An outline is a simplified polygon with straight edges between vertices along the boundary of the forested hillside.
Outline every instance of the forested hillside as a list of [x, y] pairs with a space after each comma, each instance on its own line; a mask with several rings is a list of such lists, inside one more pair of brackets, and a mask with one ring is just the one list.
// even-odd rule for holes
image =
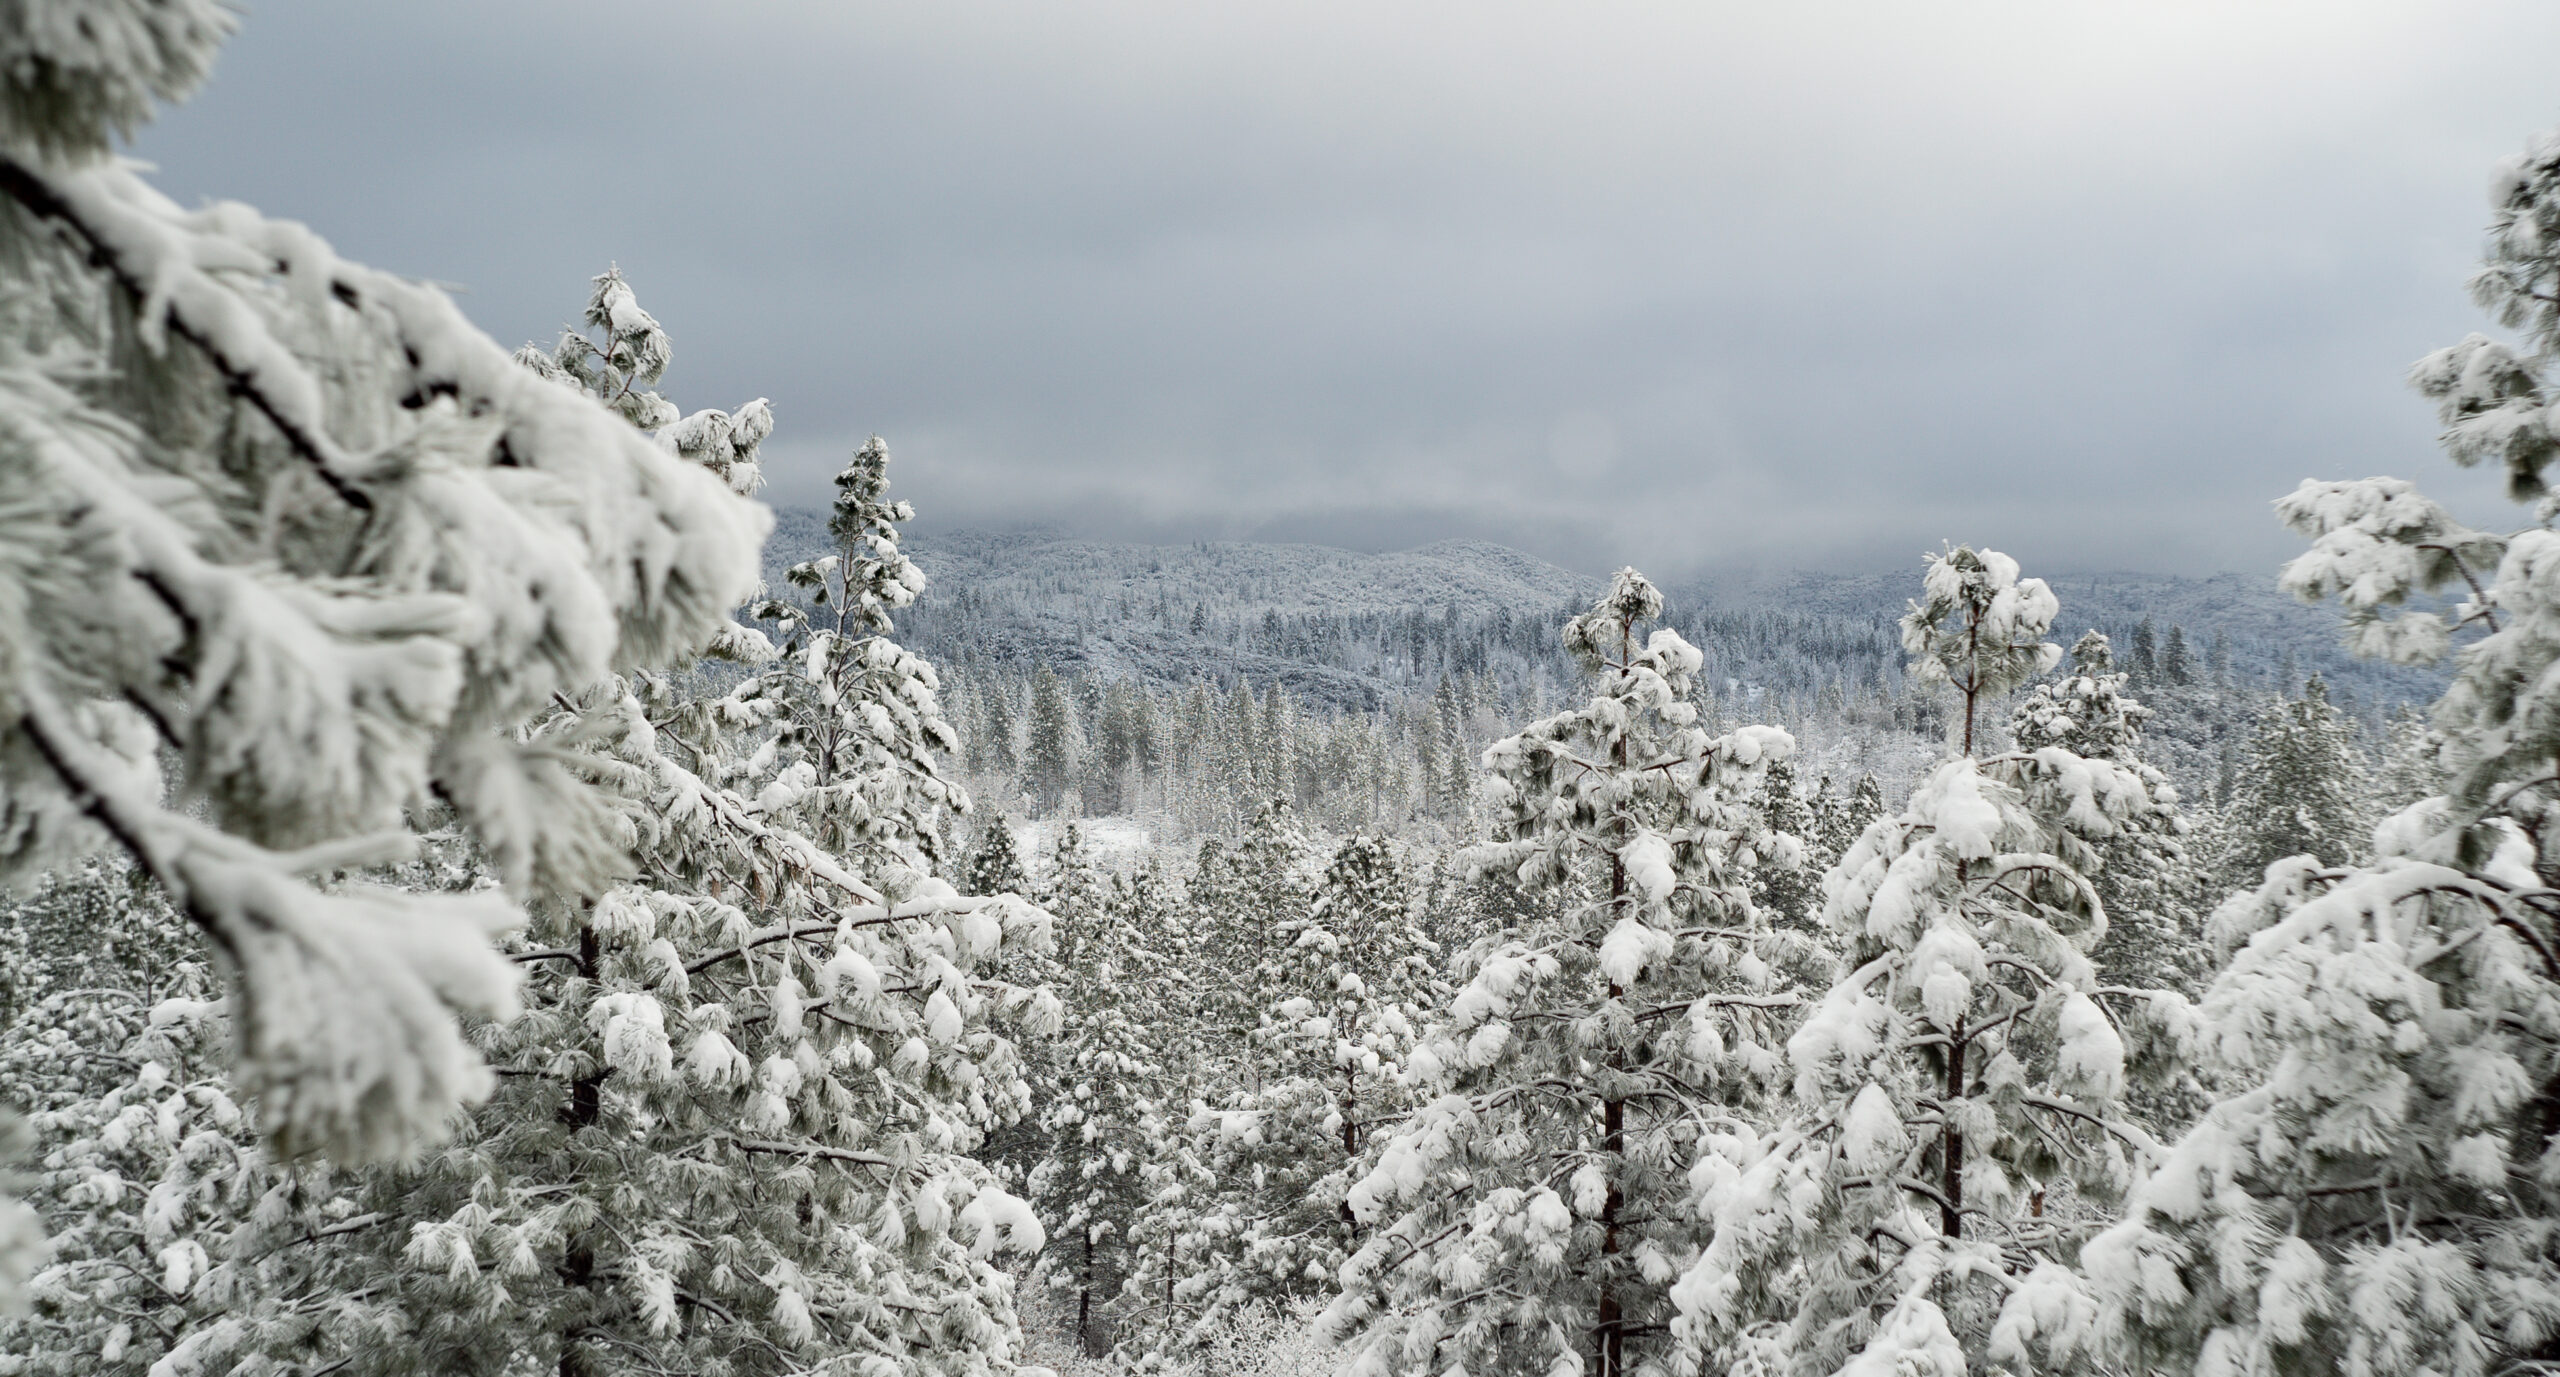
[[[947, 671], [968, 775], [986, 798], [1043, 817], [1072, 791], [1080, 815], [1143, 814], [1181, 834], [1239, 826], [1249, 815], [1227, 780], [1280, 778], [1303, 813], [1338, 827], [1415, 827], [1442, 839], [1462, 833], [1472, 756], [1511, 723], [1545, 713], [1571, 693], [1578, 675], [1557, 634], [1600, 581], [1482, 542], [1448, 542], [1392, 555], [1253, 543], [1112, 544], [1028, 532], [913, 538], [904, 548], [935, 581], [910, 615], [911, 641]], [[2198, 579], [2118, 574], [2051, 579], [2066, 605], [2064, 626], [2104, 633], [2153, 709], [2151, 754], [2190, 798], [2227, 797], [2255, 713], [2319, 675], [2332, 702], [2379, 753], [2393, 715], [2442, 691], [2443, 672], [2355, 658], [2342, 648], [2337, 613], [2284, 594], [2271, 575], [2228, 574]], [[1911, 596], [1908, 578], [1811, 574], [1765, 580], [1708, 582], [1670, 588], [1662, 620], [1702, 652], [1695, 696], [1712, 719], [1780, 723], [1799, 737], [1808, 779], [1844, 793], [1868, 773], [1896, 797], [1932, 759], [1948, 723], [1940, 701], [1906, 683], [1899, 624]], [[816, 513], [783, 511], [767, 564], [790, 557], [821, 529]]]

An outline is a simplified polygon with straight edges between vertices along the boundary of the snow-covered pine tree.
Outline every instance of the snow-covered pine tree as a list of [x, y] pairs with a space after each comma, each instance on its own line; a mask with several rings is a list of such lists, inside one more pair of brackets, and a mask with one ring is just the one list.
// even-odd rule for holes
[[1024, 779], [1043, 815], [1056, 812], [1071, 781], [1074, 767], [1072, 706], [1061, 680], [1045, 661], [1035, 671], [1029, 691], [1029, 727], [1023, 762]]
[[2101, 1196], [2123, 1187], [2152, 1141], [2116, 1107], [2134, 1056], [2164, 1067], [2176, 997], [2101, 985], [2086, 953], [2104, 937], [2106, 920], [2092, 881], [2102, 844], [2157, 806], [2150, 781], [2134, 770], [2054, 744], [1979, 757], [1979, 717], [2055, 664], [2061, 650], [2043, 639], [2057, 606], [2049, 589], [1997, 552], [1958, 548], [1933, 558], [1902, 628], [1913, 677], [1954, 697], [1949, 757], [1918, 786], [1902, 814], [1874, 822], [1825, 879], [1827, 923], [1847, 950], [1841, 976], [1788, 1039], [1797, 1107], [1773, 1128], [1713, 1126], [1693, 1172], [1696, 1218], [1714, 1241], [1671, 1292], [1685, 1360], [1789, 1374], [1965, 1372], [1968, 1361], [2017, 1344], [1993, 1341], [1992, 1319], [2008, 1301], [2050, 1294], [2076, 1239], [2050, 1192]]
[[[1791, 868], [1766, 867], [1754, 874], [1754, 904], [1768, 920], [1810, 932], [1819, 931], [1821, 914], [1820, 871], [1801, 865]], [[1798, 790], [1792, 766], [1782, 758], [1767, 766], [1765, 787], [1760, 803], [1767, 828], [1797, 838], [1809, 852], [1817, 847], [1818, 822], [1812, 806]]]
[[2442, 742], [2418, 707], [2405, 704], [2397, 710], [2387, 726], [2381, 765], [2374, 778], [2374, 807], [2378, 816], [2387, 816], [2417, 802], [2443, 793], [2446, 781], [2436, 758]]
[[1874, 822], [1886, 816], [1881, 787], [1873, 773], [1862, 773], [1857, 783], [1844, 796], [1825, 791], [1816, 801], [1818, 839], [1814, 845], [1817, 854], [1827, 855], [1833, 864], [1847, 852]]
[[2354, 864], [2367, 856], [2376, 817], [2370, 802], [2374, 789], [2357, 725], [2330, 702], [2324, 678], [2314, 673], [2298, 698], [2272, 698], [2261, 708], [2225, 815], [2233, 830], [2226, 883], [2252, 889], [2265, 878], [2265, 868], [2275, 860], [2311, 853], [2340, 864]]
[[124, 864], [93, 860], [10, 906], [0, 936], [0, 977], [24, 1002], [0, 1037], [0, 1102], [28, 1111], [29, 1151], [13, 1162], [52, 1238], [17, 1312], [0, 1318], [0, 1348], [15, 1371], [31, 1374], [143, 1374], [174, 1353], [180, 1366], [227, 1367], [239, 1350], [320, 1353], [327, 1330], [387, 1337], [397, 1315], [362, 1297], [363, 1279], [333, 1250], [301, 1247], [314, 1232], [359, 1230], [380, 1223], [351, 1201], [343, 1174], [315, 1162], [280, 1169], [260, 1152], [247, 1113], [223, 1075], [228, 1034], [202, 938], [148, 879]]
[[[2127, 674], [2115, 669], [2107, 638], [2092, 630], [2073, 645], [2068, 668], [2052, 680], [2033, 685], [2011, 712], [2010, 727], [2015, 749], [2026, 753], [2054, 745], [2085, 759], [2111, 763], [2139, 777], [2150, 797], [2118, 820], [2114, 833], [2090, 838], [2099, 859], [2091, 878], [2107, 918], [2107, 936], [2091, 954], [2110, 983], [2193, 992], [2201, 975], [2202, 926], [2199, 905], [2203, 884], [2181, 842], [2188, 826], [2167, 776], [2145, 760], [2141, 729], [2152, 713], [2126, 691]], [[2169, 644], [2184, 645], [2175, 626]], [[2166, 682], [2179, 682], [2163, 668]]]
[[[795, 1373], [821, 1358], [851, 1372], [1005, 1373], [1020, 1353], [1010, 1281], [991, 1255], [1042, 1246], [1038, 1220], [967, 1155], [989, 1127], [1021, 1113], [1028, 1095], [998, 1017], [1053, 1017], [1054, 1001], [986, 974], [1003, 949], [1045, 941], [1047, 918], [1016, 899], [965, 899], [921, 869], [950, 791], [934, 792], [931, 676], [888, 639], [886, 611], [913, 582], [875, 530], [863, 536], [880, 558], [826, 585], [865, 634], [858, 665], [824, 629], [751, 677], [635, 674], [565, 700], [535, 738], [620, 791], [634, 874], [601, 894], [554, 893], [535, 903], [524, 1018], [478, 1031], [503, 1087], [455, 1140], [408, 1172], [376, 1174], [365, 1199], [392, 1227], [351, 1237], [403, 1315], [402, 1344], [343, 1352], [350, 1374], [537, 1366], [573, 1376], [622, 1369]], [[719, 431], [731, 443], [694, 446], [698, 460], [733, 479], [751, 473], [763, 427], [676, 422], [660, 430], [667, 445]], [[881, 512], [876, 445], [840, 479], [835, 529], [860, 531]], [[664, 358], [663, 337], [626, 351], [608, 339], [604, 374], [559, 380], [620, 396], [631, 378], [617, 358]], [[727, 655], [771, 662], [765, 638], [736, 626], [714, 644]], [[774, 786], [803, 766], [780, 743], [836, 761], [837, 772]], [[605, 313], [600, 329], [656, 329], [633, 305]], [[802, 705], [849, 700], [870, 708], [814, 723]]]
[[1124, 678], [1114, 678], [1104, 689], [1093, 729], [1093, 749], [1081, 788], [1088, 814], [1099, 816], [1123, 812], [1133, 803], [1132, 788], [1140, 768], [1139, 707], [1144, 694]]
[[1168, 976], [1165, 960], [1152, 947], [1138, 891], [1117, 886], [1102, 874], [1072, 821], [1062, 828], [1041, 886], [1044, 906], [1056, 922], [1058, 968], [1049, 983], [1065, 1003], [1059, 1034], [1035, 1056], [1039, 1159], [1027, 1172], [1032, 1199], [1052, 1233], [1040, 1266], [1052, 1286], [1074, 1294], [1075, 1333], [1087, 1354], [1099, 1354], [1111, 1347], [1105, 1310], [1129, 1270], [1127, 1250], [1142, 1191], [1139, 1171], [1147, 1152], [1145, 1120], [1162, 1094], [1163, 1067], [1154, 1047], [1155, 996]]
[[665, 664], [702, 646], [751, 587], [766, 515], [703, 468], [664, 450], [591, 398], [532, 379], [434, 288], [342, 259], [311, 231], [231, 202], [185, 211], [153, 189], [111, 143], [199, 85], [235, 16], [210, 1], [32, 0], [0, 34], [0, 231], [13, 281], [0, 348], [0, 695], [0, 879], [18, 879], [100, 848], [122, 849], [206, 932], [233, 992], [239, 1082], [278, 1150], [371, 1159], [404, 1153], [491, 1087], [454, 1018], [511, 1009], [515, 972], [487, 943], [521, 916], [500, 891], [430, 895], [313, 878], [395, 856], [412, 818], [449, 808], [516, 894], [602, 887], [621, 866], [614, 809], [522, 727], [615, 669]]
[[[2560, 1090], [2560, 970], [2552, 881], [2560, 614], [2549, 572], [2560, 560], [2544, 472], [2559, 448], [2545, 375], [2560, 338], [2560, 135], [2544, 134], [2496, 177], [2487, 267], [2473, 282], [2474, 297], [2527, 340], [2519, 349], [2476, 335], [2418, 362], [2412, 379], [2439, 407], [2445, 449], [2458, 464], [2501, 463], [2515, 499], [2535, 503], [2533, 523], [2512, 535], [2468, 529], [2405, 480], [2307, 481], [2277, 507], [2313, 547], [2284, 569], [2287, 589], [2342, 604], [2351, 649], [2411, 663], [2442, 659], [2458, 630], [2479, 633], [2454, 655], [2453, 682], [2431, 711], [2446, 788], [2378, 826], [2372, 863], [2345, 867], [2304, 855], [2276, 863], [2256, 891], [2233, 897], [2212, 923], [2231, 959], [2201, 1002], [2199, 1048], [2230, 1087], [2133, 1196], [2122, 1222], [2087, 1245], [2081, 1262], [2098, 1306], [2094, 1325], [2065, 1325], [2055, 1347], [2123, 1366], [2210, 1374], [2320, 1372], [2467, 1377], [2546, 1370], [2560, 1360], [2560, 1148], [2552, 1109]], [[2468, 595], [2446, 614], [2407, 605], [2444, 588]]]
[[1234, 1088], [1256, 1090], [1275, 1073], [1271, 1061], [1260, 1054], [1254, 1036], [1265, 1014], [1264, 990], [1278, 975], [1279, 964], [1311, 900], [1304, 874], [1311, 847], [1287, 805], [1276, 799], [1259, 803], [1248, 827], [1232, 847], [1218, 847], [1214, 857], [1206, 844], [1191, 890], [1193, 927], [1201, 934], [1213, 992], [1209, 1012], [1215, 1069], [1230, 1079], [1211, 1100]]
[[1193, 1115], [1191, 1160], [1204, 1164], [1217, 1183], [1214, 1193], [1192, 1192], [1190, 1206], [1206, 1215], [1186, 1230], [1198, 1239], [1166, 1315], [1132, 1347], [1160, 1361], [1202, 1352], [1256, 1309], [1278, 1314], [1300, 1300], [1329, 1299], [1360, 1230], [1344, 1202], [1382, 1127], [1392, 1127], [1410, 1105], [1400, 1074], [1427, 1012], [1445, 1002], [1437, 950], [1408, 913], [1410, 881], [1393, 847], [1382, 837], [1361, 834], [1337, 848], [1306, 915], [1283, 924], [1283, 951], [1266, 965], [1255, 991], [1266, 1002], [1255, 1040], [1260, 1084]]
[[1033, 885], [1021, 862], [1009, 820], [993, 816], [980, 827], [976, 845], [967, 858], [960, 885], [964, 892], [979, 895], [1013, 894], [1027, 897], [1033, 893]]
[[1786, 732], [1756, 725], [1709, 738], [1686, 700], [1701, 655], [1668, 627], [1642, 632], [1662, 611], [1659, 591], [1628, 569], [1589, 612], [1567, 623], [1565, 645], [1589, 669], [1592, 698], [1488, 749], [1485, 795], [1497, 837], [1471, 859], [1563, 898], [1554, 918], [1479, 945], [1464, 961], [1465, 986], [1408, 1067], [1413, 1092], [1429, 1099], [1396, 1130], [1347, 1201], [1369, 1234], [1342, 1272], [1343, 1291], [1323, 1323], [1359, 1350], [1353, 1372], [1630, 1373], [1664, 1362], [1669, 1286], [1707, 1240], [1695, 1217], [1679, 1208], [1687, 1143], [1754, 1096], [1754, 1069], [1775, 1069], [1780, 1013], [1795, 997], [1773, 986], [1789, 941], [1758, 922], [1748, 895], [1755, 865], [1792, 862], [1796, 840], [1764, 833], [1752, 803], [1766, 764], [1793, 751]]
[[2161, 676], [2166, 684], [2174, 686], [2188, 685], [2194, 678], [2193, 659], [2182, 627], [2173, 624], [2169, 630], [2160, 660]]
[[[386, 1217], [363, 1208], [351, 1174], [316, 1163], [277, 1165], [259, 1147], [247, 1107], [224, 1074], [228, 1039], [216, 977], [203, 959], [130, 970], [117, 985], [68, 988], [46, 994], [0, 1037], [0, 1100], [26, 1108], [34, 1148], [26, 1183], [51, 1235], [44, 1266], [28, 1281], [23, 1312], [0, 1320], [0, 1347], [12, 1372], [32, 1377], [124, 1377], [256, 1369], [261, 1361], [324, 1366], [349, 1344], [396, 1343], [403, 1316], [381, 1297], [369, 1259], [333, 1243], [342, 1236], [387, 1228]], [[133, 895], [116, 926], [153, 944], [181, 945], [187, 925], [154, 895]]]
[[874, 435], [835, 478], [836, 495], [827, 529], [835, 546], [826, 556], [791, 567], [785, 577], [812, 605], [767, 598], [756, 614], [774, 623], [786, 638], [778, 668], [762, 674], [730, 698], [773, 723], [773, 731], [747, 767], [762, 815], [792, 824], [829, 852], [921, 873], [941, 863], [943, 821], [972, 807], [967, 793], [941, 771], [940, 757], [958, 749], [958, 739], [943, 714], [935, 668], [891, 639], [891, 612], [911, 606], [927, 579], [899, 547], [898, 524], [914, 519], [911, 504], [889, 498], [887, 445]]

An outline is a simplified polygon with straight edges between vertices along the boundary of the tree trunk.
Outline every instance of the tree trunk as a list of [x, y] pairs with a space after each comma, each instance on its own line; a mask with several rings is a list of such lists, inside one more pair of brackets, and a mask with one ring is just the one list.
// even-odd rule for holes
[[1090, 1326], [1090, 1314], [1093, 1285], [1095, 1253], [1092, 1228], [1089, 1221], [1084, 1231], [1082, 1273], [1080, 1283], [1077, 1319], [1077, 1341], [1080, 1349], [1088, 1356], [1101, 1356], [1101, 1351], [1094, 1342]]
[[1943, 1103], [1943, 1146], [1941, 1218], [1943, 1235], [1951, 1238], [1962, 1237], [1962, 1177], [1964, 1141], [1956, 1122], [1955, 1114], [1963, 1089], [1966, 1040], [1964, 1021], [1960, 1018], [1951, 1033], [1951, 1044]]
[[[1620, 1188], [1623, 1171], [1625, 1102], [1620, 1092], [1619, 1075], [1625, 1068], [1625, 1052], [1613, 1042], [1607, 1061], [1613, 1075], [1602, 1108], [1602, 1153], [1610, 1178], [1602, 1212], [1603, 1238], [1594, 1329], [1593, 1377], [1624, 1377], [1623, 1305], [1617, 1287], [1617, 1260], [1620, 1253], [1619, 1218], [1623, 1203]], [[1627, 877], [1622, 853], [1611, 853], [1611, 922], [1621, 917], [1627, 895]], [[1622, 732], [1611, 745], [1612, 764], [1622, 771], [1629, 765], [1627, 744]], [[1622, 624], [1621, 673], [1633, 654], [1632, 617]], [[1607, 994], [1612, 1003], [1624, 998], [1624, 988], [1612, 979]]]
[[[600, 1308], [595, 1289], [595, 1258], [591, 1231], [583, 1231], [567, 1240], [558, 1276], [563, 1286], [573, 1293], [584, 1292], [583, 1303], [571, 1309], [576, 1321], [562, 1334], [557, 1377], [588, 1377], [601, 1370], [589, 1350], [589, 1338]], [[600, 1087], [608, 1069], [601, 1066], [571, 1082], [568, 1101], [559, 1114], [572, 1136], [595, 1125], [600, 1117]], [[600, 946], [592, 927], [581, 924], [575, 968], [578, 978], [593, 983], [600, 964]]]

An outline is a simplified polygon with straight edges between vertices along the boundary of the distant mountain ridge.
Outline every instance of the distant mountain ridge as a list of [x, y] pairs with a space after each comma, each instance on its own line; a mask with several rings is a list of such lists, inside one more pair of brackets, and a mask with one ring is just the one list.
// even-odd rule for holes
[[[936, 583], [1001, 595], [1101, 590], [1153, 606], [1160, 597], [1214, 612], [1361, 613], [1456, 606], [1462, 615], [1481, 615], [1502, 607], [1547, 610], [1591, 597], [1602, 582], [1500, 545], [1474, 540], [1446, 540], [1403, 551], [1372, 554], [1304, 543], [1208, 542], [1151, 545], [1084, 539], [1055, 532], [962, 530], [910, 536], [904, 548]], [[781, 511], [768, 555], [775, 573], [824, 545], [824, 514], [804, 508]]]
[[[1391, 643], [1418, 615], [1562, 667], [1553, 631], [1600, 592], [1606, 581], [1488, 541], [1448, 540], [1398, 552], [1364, 553], [1310, 544], [1227, 541], [1145, 544], [1086, 539], [1054, 531], [957, 531], [912, 535], [905, 545], [934, 585], [901, 623], [903, 639], [934, 658], [1127, 676], [1166, 686], [1191, 680], [1281, 682], [1312, 704], [1359, 712], [1429, 686], [1436, 671], [1376, 651], [1345, 650], [1343, 637]], [[2225, 640], [2233, 683], [2266, 689], [2317, 671], [2370, 721], [2400, 703], [2429, 701], [2442, 687], [2444, 671], [2354, 660], [2339, 646], [2335, 611], [2302, 604], [2277, 590], [2272, 568], [2262, 576], [2047, 575], [2062, 607], [2053, 634], [2066, 645], [2092, 627], [2108, 634], [2126, 656], [2135, 627], [2148, 617], [2161, 638], [2181, 626], [2200, 671], [2217, 633]], [[1812, 692], [1830, 682], [1899, 684], [1902, 658], [1895, 624], [1918, 585], [1913, 576], [1782, 571], [1754, 578], [1670, 582], [1667, 619], [1709, 654], [1708, 679], [1759, 692]], [[767, 552], [771, 576], [824, 548], [824, 513], [787, 508]]]

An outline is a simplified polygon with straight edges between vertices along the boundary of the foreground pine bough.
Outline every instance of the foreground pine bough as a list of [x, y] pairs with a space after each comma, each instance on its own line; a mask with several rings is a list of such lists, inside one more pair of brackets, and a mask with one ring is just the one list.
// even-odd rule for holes
[[436, 801], [479, 841], [515, 894], [596, 889], [619, 868], [611, 811], [540, 745], [509, 734], [614, 669], [670, 663], [704, 645], [752, 586], [765, 513], [597, 405], [522, 370], [433, 289], [341, 260], [310, 232], [229, 203], [183, 212], [109, 155], [108, 140], [199, 81], [231, 19], [210, 3], [22, 6], [1, 38], [12, 77], [0, 95], [0, 247], [14, 284], [0, 371], [0, 869], [20, 877], [112, 845], [156, 878], [215, 945], [236, 999], [240, 1078], [277, 1149], [367, 1160], [410, 1151], [492, 1084], [454, 1019], [512, 1010], [516, 972], [488, 944], [522, 915], [499, 894], [435, 895], [306, 879], [403, 855], [411, 809]]

